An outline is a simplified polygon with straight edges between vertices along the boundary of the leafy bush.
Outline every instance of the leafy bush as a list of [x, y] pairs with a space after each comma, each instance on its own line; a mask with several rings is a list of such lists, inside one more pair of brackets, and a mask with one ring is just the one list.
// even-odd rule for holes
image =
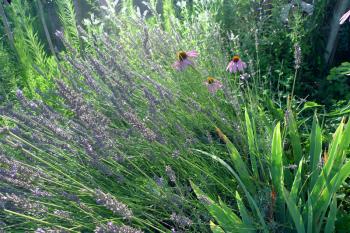
[[[194, 156], [190, 149], [195, 145], [202, 149], [209, 148], [220, 151], [222, 146], [214, 131], [214, 124], [224, 130], [233, 127], [240, 131], [241, 106], [249, 89], [239, 89], [240, 82], [224, 71], [229, 60], [223, 50], [223, 44], [218, 25], [210, 18], [188, 18], [184, 22], [172, 17], [171, 33], [162, 29], [163, 21], [157, 16], [154, 6], [149, 5], [149, 10], [155, 17], [150, 20], [134, 12], [133, 18], [122, 10], [118, 15], [112, 2], [107, 7], [103, 6], [104, 17], [79, 30], [88, 53], [80, 53], [71, 42], [65, 39], [62, 32], [56, 32], [66, 46], [67, 52], [59, 53], [62, 78], [55, 79], [57, 89], [50, 90], [57, 100], [54, 108], [45, 103], [47, 93], [38, 91], [41, 100], [27, 99], [20, 90], [17, 94], [19, 105], [7, 106], [1, 109], [1, 116], [6, 125], [3, 129], [1, 161], [1, 168], [4, 172], [1, 177], [2, 189], [1, 200], [3, 204], [2, 217], [6, 225], [5, 230], [14, 231], [31, 230], [44, 231], [48, 228], [64, 231], [105, 231], [109, 228], [119, 228], [123, 224], [146, 230], [165, 232], [170, 229], [203, 232], [207, 231], [208, 216], [196, 200], [188, 181], [189, 176], [193, 181], [206, 180], [213, 184], [207, 188], [229, 194], [221, 182], [235, 183], [227, 178], [217, 183], [226, 173], [206, 159]], [[196, 49], [201, 55], [195, 64], [182, 72], [175, 71], [171, 66], [176, 60], [176, 51]], [[208, 76], [213, 76], [224, 84], [223, 90], [211, 95], [204, 83]], [[243, 144], [243, 138], [237, 134], [232, 141]], [[111, 33], [92, 33], [102, 29]], [[258, 103], [252, 98], [251, 107]]]
[[327, 79], [331, 84], [328, 89], [327, 91], [329, 94], [329, 99], [335, 101], [333, 100], [345, 99], [345, 100], [350, 98], [349, 91], [350, 89], [348, 83], [349, 83], [348, 76], [350, 73], [350, 64], [349, 62], [345, 62], [340, 65], [340, 66], [332, 68], [329, 75], [328, 75]]

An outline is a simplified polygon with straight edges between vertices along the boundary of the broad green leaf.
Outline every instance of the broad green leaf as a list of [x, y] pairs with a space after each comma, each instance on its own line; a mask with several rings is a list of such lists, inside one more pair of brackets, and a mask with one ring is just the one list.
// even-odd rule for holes
[[291, 198], [287, 190], [284, 187], [283, 192], [283, 194], [290, 214], [294, 222], [296, 229], [298, 233], [305, 233], [305, 230], [303, 221], [302, 216], [299, 211], [295, 201]]
[[[311, 200], [310, 198], [307, 202], [307, 233], [313, 233], [313, 209]], [[310, 196], [309, 194], [308, 196]]]
[[324, 187], [322, 191], [318, 193], [318, 198], [312, 200], [317, 200], [314, 205], [314, 207], [315, 211], [314, 211], [316, 219], [324, 213], [325, 213], [331, 201], [332, 197], [338, 190], [340, 186], [350, 174], [350, 161], [348, 162], [347, 162], [333, 178], [326, 187]]
[[323, 106], [316, 103], [317, 102], [307, 101], [309, 102], [305, 102], [305, 103], [302, 110], [303, 110], [310, 108], [321, 107]]
[[316, 207], [316, 203], [320, 197], [320, 194], [325, 185], [329, 185], [331, 177], [329, 177], [329, 174], [332, 166], [334, 162], [334, 159], [336, 155], [340, 142], [343, 129], [343, 123], [341, 123], [333, 136], [333, 139], [331, 143], [329, 154], [329, 156], [327, 160], [316, 181], [315, 185], [314, 185], [310, 194], [310, 197], [312, 201], [312, 205], [315, 209]]
[[244, 223], [248, 226], [252, 226], [252, 221], [250, 216], [249, 215], [248, 211], [245, 206], [242, 200], [242, 199], [237, 191], [236, 192], [236, 199], [239, 211], [240, 211], [240, 214], [242, 218], [243, 222]]
[[225, 233], [225, 232], [222, 228], [211, 221], [210, 222], [210, 227], [212, 232], [215, 233]]
[[239, 231], [246, 228], [245, 227], [243, 223], [239, 217], [232, 211], [228, 208], [222, 207], [204, 194], [194, 183], [190, 182], [193, 189], [199, 199], [206, 199], [207, 203], [204, 205], [212, 216], [226, 232], [250, 232], [248, 231]]
[[335, 157], [334, 160], [333, 166], [330, 173], [330, 177], [332, 177], [339, 172], [340, 169], [344, 162], [345, 158], [345, 151], [348, 149], [350, 141], [350, 124], [347, 124], [344, 128], [344, 130], [341, 136], [339, 145], [338, 152]]
[[275, 128], [272, 141], [271, 162], [271, 167], [270, 165], [272, 180], [273, 187], [277, 195], [276, 205], [277, 213], [277, 217], [280, 221], [284, 222], [285, 211], [283, 197], [283, 189], [284, 185], [283, 174], [283, 166], [282, 155], [283, 157], [282, 142], [280, 128], [280, 124], [279, 122]]
[[253, 173], [256, 179], [259, 177], [257, 163], [257, 154], [255, 139], [255, 137], [254, 133], [247, 109], [245, 109], [245, 118], [246, 126], [248, 141], [250, 159]]
[[333, 233], [335, 230], [335, 223], [337, 211], [337, 201], [335, 195], [334, 195], [331, 203], [330, 208], [328, 215], [326, 224], [324, 232], [327, 233]]
[[297, 123], [293, 115], [293, 113], [289, 108], [286, 120], [287, 121], [286, 125], [287, 123], [288, 134], [290, 138], [293, 151], [294, 161], [295, 165], [299, 163], [302, 156], [302, 150], [300, 136], [299, 136]]
[[335, 160], [339, 152], [339, 148], [343, 131], [344, 125], [342, 122], [337, 129], [334, 135], [333, 134], [333, 139], [330, 145], [330, 148], [328, 154], [328, 159], [323, 169], [325, 173], [328, 178], [329, 181], [332, 177], [329, 176]]
[[246, 186], [251, 193], [255, 193], [256, 190], [254, 184], [253, 186], [252, 178], [245, 163], [240, 155], [240, 154], [237, 149], [227, 137], [222, 132], [219, 128], [216, 128], [216, 131], [226, 144], [228, 149], [229, 149], [232, 162], [235, 169]]
[[329, 152], [329, 156], [328, 160], [320, 174], [312, 191], [310, 197], [312, 201], [313, 206], [315, 210], [315, 214], [314, 218], [316, 222], [320, 216], [324, 215], [331, 201], [331, 198], [338, 189], [341, 184], [346, 178], [350, 173], [350, 167], [349, 163], [342, 165], [344, 158], [344, 150], [346, 150], [349, 145], [348, 141], [350, 136], [350, 130], [349, 123], [343, 132], [344, 125], [343, 121], [339, 126], [334, 135]]
[[301, 176], [303, 163], [304, 159], [300, 160], [297, 172], [295, 176], [290, 194], [290, 198], [294, 201], [296, 202], [297, 200], [298, 193], [301, 182]]
[[310, 190], [313, 188], [316, 182], [318, 175], [319, 175], [318, 170], [319, 163], [321, 158], [322, 148], [322, 139], [321, 130], [318, 124], [318, 121], [316, 115], [314, 115], [312, 126], [312, 131], [310, 137], [310, 151], [309, 156], [310, 154], [310, 160], [311, 176], [311, 180], [309, 186]]
[[220, 158], [216, 156], [200, 150], [194, 150], [209, 156], [214, 160], [217, 161], [222, 165], [233, 175], [244, 192], [247, 198], [251, 209], [254, 210], [254, 214], [255, 213], [257, 218], [258, 218], [261, 225], [262, 230], [264, 233], [268, 233], [267, 225], [266, 224], [262, 214], [261, 213], [259, 208], [254, 199], [249, 192], [245, 184], [240, 178], [238, 174], [233, 170], [231, 166], [230, 166], [224, 161]]
[[221, 207], [223, 211], [227, 213], [227, 215], [234, 219], [238, 222], [242, 222], [243, 223], [241, 219], [242, 218], [238, 218], [240, 217], [234, 213], [232, 209], [227, 206], [220, 198], [219, 196], [218, 203], [219, 201], [219, 206]]

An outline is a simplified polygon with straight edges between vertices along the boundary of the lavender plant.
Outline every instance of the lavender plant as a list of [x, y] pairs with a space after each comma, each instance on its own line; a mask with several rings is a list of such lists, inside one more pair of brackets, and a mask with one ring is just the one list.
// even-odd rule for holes
[[[1, 142], [2, 147], [1, 180], [2, 185], [1, 198], [2, 208], [0, 213], [5, 225], [4, 231], [73, 232], [93, 231], [98, 232], [138, 232], [142, 230], [165, 232], [169, 230], [203, 232], [208, 231], [209, 216], [196, 199], [188, 180], [210, 182], [215, 190], [228, 195], [232, 192], [226, 185], [234, 182], [227, 178], [222, 181], [221, 176], [228, 177], [220, 168], [206, 159], [194, 156], [193, 147], [221, 151], [222, 145], [219, 138], [215, 138], [215, 125], [228, 132], [233, 127], [237, 133], [241, 131], [241, 108], [248, 93], [240, 87], [241, 83], [224, 69], [229, 61], [220, 32], [220, 27], [210, 17], [188, 18], [183, 21], [172, 17], [168, 22], [171, 27], [164, 31], [162, 18], [158, 14], [153, 3], [147, 4], [152, 20], [145, 14], [136, 9], [130, 17], [129, 10], [114, 11], [118, 3], [111, 1], [101, 7], [104, 16], [97, 21], [93, 17], [85, 26], [78, 28], [86, 51], [79, 51], [74, 43], [64, 37], [64, 32], [57, 31], [56, 35], [65, 45], [66, 51], [58, 54], [60, 73], [50, 94], [58, 98], [54, 104], [46, 99], [47, 92], [36, 91], [40, 99], [28, 99], [21, 90], [17, 91], [18, 103], [5, 106], [0, 109], [3, 124]], [[186, 62], [187, 57], [180, 51], [196, 50], [196, 56], [180, 70], [173, 69], [174, 62]], [[222, 84], [214, 92], [210, 91], [209, 75]], [[239, 133], [232, 135], [232, 140], [243, 145], [245, 139]], [[259, 100], [251, 99], [251, 107], [255, 106]], [[12, 164], [18, 164], [16, 169]]]
[[[1, 230], [12, 232], [184, 232], [309, 232], [332, 231], [336, 214], [336, 192], [349, 171], [345, 158], [350, 127], [342, 123], [335, 135], [327, 157], [321, 158], [321, 131], [315, 119], [310, 139], [310, 154], [305, 153], [290, 104], [285, 115], [267, 98], [261, 94], [265, 80], [260, 79], [261, 75], [247, 53], [243, 53], [238, 40], [234, 37], [235, 53], [233, 57], [227, 51], [227, 41], [215, 19], [216, 5], [194, 0], [193, 10], [198, 14], [192, 14], [182, 1], [178, 17], [167, 0], [164, 10], [170, 15], [159, 15], [156, 1], [145, 2], [147, 11], [134, 9], [131, 1], [120, 2], [107, 0], [101, 6], [99, 19], [92, 15], [80, 28], [74, 23], [65, 31], [57, 31], [56, 35], [66, 48], [58, 54], [58, 75], [50, 92], [37, 90], [38, 99], [30, 99], [20, 90], [16, 91], [17, 101], [0, 108], [0, 115], [3, 122], [1, 130], [0, 177], [0, 202]], [[75, 15], [71, 5], [61, 6], [61, 17]], [[278, 124], [274, 131], [275, 121], [285, 117], [285, 127], [282, 135]], [[281, 139], [292, 146], [284, 160]], [[301, 61], [296, 59], [298, 70]], [[296, 47], [296, 56], [301, 51]], [[267, 107], [260, 103], [268, 103]]]

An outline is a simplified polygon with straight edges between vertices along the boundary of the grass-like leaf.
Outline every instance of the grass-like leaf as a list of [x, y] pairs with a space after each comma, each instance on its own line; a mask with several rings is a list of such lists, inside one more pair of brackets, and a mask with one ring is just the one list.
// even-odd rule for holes
[[245, 109], [245, 119], [247, 134], [250, 158], [253, 173], [256, 179], [257, 178], [259, 177], [259, 173], [257, 164], [257, 160], [259, 160], [259, 158], [257, 158], [257, 154], [255, 138], [254, 132], [252, 126], [249, 115], [247, 111], [247, 109]]
[[285, 211], [283, 193], [284, 182], [283, 175], [283, 164], [282, 155], [283, 157], [282, 142], [280, 128], [280, 123], [278, 123], [275, 128], [272, 141], [271, 156], [271, 167], [270, 165], [272, 181], [273, 188], [277, 195], [276, 206], [277, 204], [277, 213], [277, 217], [280, 221], [284, 221]]
[[235, 169], [246, 186], [250, 193], [255, 193], [255, 187], [252, 182], [252, 179], [247, 166], [245, 162], [243, 160], [238, 150], [222, 131], [218, 128], [216, 128], [216, 130], [219, 136], [226, 144], [228, 149], [229, 149], [232, 162]]
[[291, 143], [293, 149], [294, 161], [295, 164], [299, 163], [302, 157], [302, 149], [300, 137], [298, 130], [298, 126], [292, 111], [289, 108], [288, 112], [287, 121], [287, 127], [288, 133], [290, 137]]
[[312, 126], [312, 129], [310, 137], [310, 151], [309, 156], [310, 154], [310, 168], [312, 172], [311, 176], [311, 180], [309, 185], [310, 189], [311, 190], [315, 184], [318, 176], [319, 175], [318, 170], [318, 166], [321, 158], [322, 146], [322, 140], [321, 129], [320, 129], [316, 115], [314, 115]]
[[240, 211], [240, 214], [242, 218], [243, 222], [244, 223], [249, 226], [253, 225], [252, 224], [252, 221], [248, 211], [243, 202], [242, 199], [237, 191], [236, 192], [236, 199], [239, 211]]
[[209, 153], [199, 150], [194, 150], [209, 156], [214, 160], [218, 162], [222, 165], [233, 175], [244, 192], [244, 193], [246, 196], [251, 209], [255, 211], [254, 212], [258, 220], [261, 225], [262, 231], [267, 233], [268, 231], [268, 229], [262, 214], [261, 213], [256, 202], [252, 196], [249, 192], [245, 184], [239, 176], [232, 168], [231, 166], [230, 166], [224, 161], [218, 157]]
[[300, 160], [297, 172], [294, 179], [292, 187], [290, 194], [290, 198], [294, 201], [297, 201], [298, 192], [300, 187], [302, 177], [302, 168], [304, 159]]
[[334, 194], [330, 207], [330, 209], [328, 215], [326, 224], [324, 232], [327, 233], [333, 233], [335, 229], [335, 224], [337, 209], [337, 200]]
[[210, 228], [213, 233], [225, 233], [225, 231], [219, 226], [214, 223], [215, 222], [210, 221]]
[[283, 194], [288, 207], [289, 212], [294, 222], [296, 229], [298, 233], [305, 233], [304, 223], [303, 220], [302, 216], [298, 210], [295, 200], [293, 200], [286, 189], [283, 189]]
[[229, 208], [224, 204], [222, 203], [218, 204], [211, 199], [207, 196], [192, 182], [190, 182], [193, 189], [199, 199], [205, 199], [206, 201], [205, 206], [211, 215], [219, 224], [226, 232], [250, 232], [249, 228], [243, 224], [242, 220]]

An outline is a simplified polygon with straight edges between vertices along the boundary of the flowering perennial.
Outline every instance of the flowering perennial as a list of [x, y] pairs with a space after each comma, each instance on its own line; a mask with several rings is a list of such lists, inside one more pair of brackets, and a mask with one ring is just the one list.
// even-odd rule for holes
[[208, 77], [206, 81], [205, 82], [206, 87], [207, 85], [208, 90], [211, 94], [215, 94], [218, 90], [222, 88], [223, 85], [222, 84], [219, 80], [217, 80], [212, 77]]
[[242, 61], [238, 55], [235, 55], [229, 63], [226, 69], [228, 71], [231, 73], [237, 73], [239, 71], [243, 72], [246, 67], [247, 67], [246, 63]]
[[197, 51], [193, 50], [192, 51], [184, 52], [186, 51], [181, 51], [177, 52], [177, 60], [173, 65], [174, 68], [179, 71], [182, 71], [188, 67], [188, 66], [193, 65], [193, 61], [192, 61], [188, 58], [194, 58], [198, 56], [199, 54]]

